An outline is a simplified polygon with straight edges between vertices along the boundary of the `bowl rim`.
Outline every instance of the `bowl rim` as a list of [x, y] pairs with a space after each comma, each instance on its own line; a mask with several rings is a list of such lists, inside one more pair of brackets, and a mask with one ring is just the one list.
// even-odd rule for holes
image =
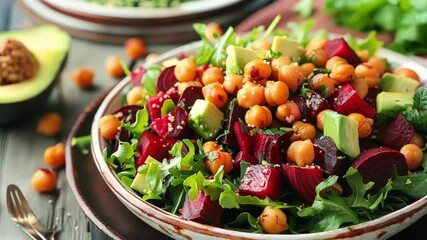
[[[91, 128], [92, 143], [91, 144], [93, 159], [103, 179], [116, 196], [135, 214], [129, 207], [131, 206], [141, 211], [146, 215], [166, 224], [179, 228], [196, 232], [210, 236], [227, 238], [237, 236], [243, 239], [304, 239], [323, 238], [352, 237], [374, 232], [383, 229], [388, 226], [399, 224], [408, 226], [426, 214], [427, 214], [427, 196], [424, 197], [401, 209], [375, 219], [350, 226], [323, 232], [295, 234], [277, 234], [251, 233], [217, 227], [186, 220], [164, 210], [148, 202], [144, 201], [135, 193], [125, 187], [104, 159], [103, 155], [102, 140], [98, 131], [97, 122], [106, 112], [112, 101], [114, 99], [120, 95], [122, 91], [131, 81], [130, 77], [126, 77], [115, 85], [106, 96], [97, 110], [94, 117]], [[384, 48], [380, 48], [378, 52], [379, 56], [386, 55], [394, 61], [400, 62], [399, 66], [405, 66], [409, 64], [417, 72], [421, 71], [427, 73], [427, 66], [406, 56]], [[179, 55], [180, 53], [192, 51], [201, 46], [202, 41], [192, 42], [166, 52], [160, 56], [153, 64], [157, 64], [163, 61]], [[427, 79], [422, 79], [422, 84], [427, 85]], [[126, 201], [130, 206], [126, 205], [122, 200]], [[369, 227], [368, 231], [365, 229]]]

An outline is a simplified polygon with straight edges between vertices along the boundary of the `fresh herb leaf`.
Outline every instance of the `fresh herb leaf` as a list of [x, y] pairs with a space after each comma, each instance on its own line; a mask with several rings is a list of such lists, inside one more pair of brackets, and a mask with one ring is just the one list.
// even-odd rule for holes
[[427, 174], [425, 173], [415, 173], [412, 175], [398, 176], [393, 179], [392, 182], [392, 190], [397, 190], [404, 193], [414, 199], [419, 199], [427, 195]]
[[124, 127], [134, 134], [134, 138], [139, 139], [140, 135], [145, 131], [149, 129], [149, 115], [148, 111], [146, 107], [144, 107], [136, 112], [136, 119], [134, 123], [127, 123], [123, 124], [123, 128]]
[[415, 108], [419, 110], [427, 110], [427, 86], [421, 86], [423, 87], [419, 87], [415, 92], [413, 99], [414, 99], [414, 104], [413, 102], [414, 108]]
[[234, 29], [231, 27], [229, 27], [222, 37], [220, 39], [210, 60], [210, 63], [216, 66], [224, 68], [225, 67], [224, 64], [226, 55], [226, 51], [225, 50], [228, 45], [227, 44], [230, 39], [234, 36]]
[[378, 49], [382, 47], [383, 47], [383, 42], [377, 39], [376, 37], [376, 33], [375, 31], [371, 31], [366, 38], [361, 40], [353, 37], [349, 34], [345, 34], [345, 39], [352, 49], [356, 51], [363, 50], [367, 50], [370, 56], [374, 56]]
[[295, 4], [293, 8], [293, 11], [299, 13], [300, 16], [304, 18], [310, 17], [312, 14], [314, 8], [313, 5], [313, 0], [299, 0], [298, 3]]
[[161, 116], [163, 116], [170, 112], [176, 108], [176, 106], [172, 99], [166, 99], [163, 103], [161, 109]]
[[250, 213], [246, 212], [242, 212], [244, 213], [239, 214], [235, 220], [228, 223], [224, 224], [224, 228], [227, 229], [235, 230], [239, 231], [255, 233], [263, 233], [263, 232], [262, 228], [258, 222], [257, 218], [253, 217]]
[[413, 110], [406, 111], [402, 113], [405, 119], [414, 127], [416, 131], [423, 134], [427, 134], [427, 110], [422, 110], [420, 111], [415, 109], [411, 109]]

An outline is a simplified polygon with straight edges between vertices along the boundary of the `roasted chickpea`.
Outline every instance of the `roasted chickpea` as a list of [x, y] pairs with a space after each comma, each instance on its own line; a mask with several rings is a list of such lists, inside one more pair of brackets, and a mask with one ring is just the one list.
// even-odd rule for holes
[[415, 170], [420, 167], [423, 160], [423, 153], [420, 147], [414, 144], [405, 144], [400, 150], [400, 151], [405, 157], [407, 165], [409, 170]]
[[394, 70], [393, 69], [393, 74], [401, 76], [403, 76], [414, 79], [415, 80], [419, 81], [420, 79], [419, 75], [413, 70], [408, 68], [401, 67]]
[[356, 78], [362, 78], [367, 82], [368, 86], [368, 88], [372, 88], [378, 85], [379, 85], [380, 79], [380, 75], [377, 69], [373, 67], [374, 66], [367, 63], [363, 63], [356, 66], [355, 70]]
[[286, 103], [279, 105], [276, 110], [276, 115], [277, 119], [283, 123], [288, 124], [292, 124], [296, 121], [300, 119], [301, 115], [300, 109], [299, 109], [298, 105], [294, 102], [286, 102]]
[[274, 107], [282, 104], [286, 102], [289, 96], [289, 91], [288, 87], [284, 82], [278, 81], [267, 81], [266, 84], [265, 91], [264, 96], [265, 94], [265, 99], [268, 105]]
[[279, 79], [279, 75], [280, 69], [283, 65], [288, 65], [292, 63], [292, 61], [289, 57], [285, 56], [280, 56], [280, 57], [272, 59], [271, 61], [272, 75], [273, 79], [277, 80]]
[[272, 45], [273, 44], [269, 41], [265, 39], [258, 39], [252, 42], [252, 49], [257, 50], [270, 50]]
[[313, 71], [316, 66], [312, 63], [308, 62], [310, 63], [305, 63], [301, 65], [301, 67], [306, 77], [308, 77]]
[[353, 66], [349, 64], [339, 64], [339, 63], [332, 66], [331, 72], [329, 75], [330, 78], [334, 80], [337, 84], [348, 82], [354, 79], [355, 77], [355, 70]]
[[205, 34], [209, 41], [211, 41], [211, 42], [215, 40], [215, 36], [221, 36], [223, 35], [223, 31], [220, 25], [216, 22], [211, 22], [206, 25]]
[[180, 60], [179, 60], [175, 66], [174, 71], [175, 76], [179, 82], [184, 82], [191, 81], [195, 80], [197, 68], [196, 62], [193, 59], [189, 58], [185, 58]]
[[299, 86], [303, 83], [305, 79], [305, 75], [304, 72], [300, 66], [293, 64], [289, 65], [284, 65], [280, 67], [279, 74], [279, 80], [285, 83], [292, 92], [296, 92]]
[[204, 98], [215, 105], [216, 107], [220, 108], [226, 104], [228, 100], [228, 96], [222, 85], [223, 84], [217, 83], [219, 82], [216, 82], [203, 86], [202, 91]]
[[250, 126], [258, 127], [260, 128], [264, 128], [272, 124], [272, 116], [271, 112], [267, 107], [263, 106], [255, 105], [250, 108], [246, 113], [245, 118], [245, 122]]
[[216, 142], [212, 141], [209, 141], [205, 142], [202, 146], [202, 147], [205, 153], [206, 154], [213, 151], [218, 150], [220, 149], [219, 145]]
[[385, 72], [387, 69], [387, 65], [385, 60], [381, 58], [374, 56], [372, 58], [371, 56], [367, 62], [367, 63], [371, 65], [379, 72], [380, 76], [382, 76]]
[[231, 172], [233, 165], [232, 157], [231, 156], [228, 152], [217, 150], [213, 150], [206, 155], [208, 155], [204, 162], [205, 167], [210, 171], [213, 175], [217, 173], [220, 167], [223, 166], [224, 173], [228, 173]]
[[224, 74], [221, 68], [212, 66], [214, 67], [210, 67], [203, 71], [202, 77], [201, 79], [203, 84], [206, 85], [216, 82], [221, 83], [225, 82], [224, 81]]
[[318, 130], [323, 131], [323, 125], [325, 114], [328, 112], [333, 112], [333, 111], [329, 109], [326, 109], [322, 111], [317, 114], [316, 119], [316, 125], [317, 129], [320, 129]]
[[365, 50], [360, 50], [356, 52], [356, 53], [361, 60], [362, 62], [366, 62], [368, 61], [370, 56], [368, 51], [364, 49]]
[[287, 151], [287, 159], [289, 163], [296, 163], [299, 167], [304, 167], [313, 163], [315, 156], [314, 150], [314, 146], [311, 140], [307, 139], [308, 140], [300, 140], [293, 142], [292, 142]]
[[305, 48], [306, 52], [318, 49], [323, 49], [323, 48], [328, 40], [326, 37], [318, 37], [314, 38], [309, 42]]
[[305, 123], [301, 121], [295, 121], [297, 122], [293, 123], [292, 128], [294, 132], [290, 139], [291, 141], [304, 140], [311, 139], [311, 140], [315, 138], [316, 132], [315, 126], [309, 123]]
[[420, 147], [421, 148], [423, 148], [425, 145], [426, 144], [425, 141], [421, 135], [417, 133], [414, 133], [414, 134], [410, 140], [409, 144], [410, 143], [414, 144]]
[[100, 132], [101, 136], [106, 140], [113, 140], [118, 132], [121, 124], [119, 119], [117, 119], [114, 115], [110, 114], [106, 115], [104, 115], [99, 121], [98, 125]]
[[314, 50], [306, 51], [305, 55], [307, 59], [317, 67], [325, 67], [326, 63], [328, 59], [328, 56], [325, 50], [323, 49], [316, 49]]
[[142, 39], [135, 37], [131, 37], [133, 38], [129, 38], [124, 44], [125, 51], [128, 58], [132, 60], [136, 60], [143, 57], [143, 56], [146, 52], [146, 49], [145, 44]]
[[236, 95], [238, 90], [242, 88], [243, 84], [243, 76], [239, 74], [235, 74], [231, 73], [232, 74], [227, 74], [224, 78], [223, 86], [227, 93], [234, 95]]
[[240, 106], [246, 109], [250, 108], [252, 106], [257, 105], [261, 105], [263, 104], [265, 100], [264, 91], [263, 87], [255, 84], [251, 82], [246, 82], [240, 90], [238, 90], [237, 95], [238, 102]]
[[111, 76], [115, 78], [120, 78], [125, 76], [125, 75], [124, 71], [120, 62], [122, 61], [120, 57], [118, 56], [110, 56], [106, 58], [105, 62], [105, 66], [107, 73]]
[[49, 169], [45, 168], [41, 168], [34, 172], [34, 173], [31, 179], [31, 185], [33, 189], [39, 192], [50, 192], [55, 190], [57, 185], [57, 176], [55, 172]]
[[62, 127], [62, 116], [58, 113], [54, 112], [51, 112], [44, 114], [39, 120], [37, 128], [37, 131], [42, 134], [46, 136], [54, 136], [58, 134], [61, 131]]
[[288, 226], [286, 214], [280, 209], [279, 208], [275, 208], [271, 206], [266, 206], [263, 211], [259, 217], [259, 222], [261, 226], [266, 233], [272, 234], [276, 234], [281, 233], [287, 230], [288, 230]]
[[338, 56], [334, 56], [330, 58], [329, 58], [326, 63], [325, 68], [331, 70], [332, 70], [332, 67], [333, 69], [335, 65], [348, 64], [348, 62], [344, 59]]
[[350, 83], [354, 89], [362, 99], [366, 97], [368, 93], [369, 89], [368, 82], [363, 78], [357, 78], [350, 82]]
[[126, 96], [126, 100], [128, 105], [134, 105], [139, 104], [142, 99], [143, 91], [143, 87], [141, 86], [135, 86], [127, 92]]
[[358, 128], [359, 138], [364, 138], [368, 137], [372, 133], [373, 125], [373, 119], [369, 118], [367, 118], [361, 114], [357, 113], [352, 113], [348, 115], [348, 117], [357, 121], [358, 123]]
[[324, 97], [328, 97], [332, 95], [335, 91], [335, 87], [334, 80], [333, 80], [326, 74], [322, 73], [318, 73], [312, 77], [309, 83], [309, 88], [316, 91], [320, 92]]
[[270, 63], [262, 59], [256, 59], [249, 61], [244, 67], [244, 79], [247, 81], [256, 82], [268, 79], [270, 76], [272, 71], [271, 68]]
[[85, 67], [81, 67], [73, 71], [72, 75], [71, 73], [71, 78], [73, 81], [78, 87], [83, 89], [92, 87], [93, 85], [94, 78], [95, 74], [93, 70]]
[[58, 144], [49, 147], [45, 149], [44, 154], [44, 160], [46, 163], [54, 168], [59, 168], [64, 166], [65, 164], [65, 148], [63, 143], [56, 143]]

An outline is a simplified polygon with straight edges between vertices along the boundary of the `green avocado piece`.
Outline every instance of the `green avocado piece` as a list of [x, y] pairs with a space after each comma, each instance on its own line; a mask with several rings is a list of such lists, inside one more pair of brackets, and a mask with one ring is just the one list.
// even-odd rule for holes
[[290, 39], [285, 36], [275, 36], [273, 39], [271, 50], [276, 53], [279, 52], [282, 56], [286, 56], [290, 57], [293, 61], [297, 61], [301, 54], [297, 41]]
[[383, 91], [390, 92], [399, 92], [414, 93], [419, 86], [420, 86], [420, 82], [416, 80], [404, 76], [400, 76], [390, 73], [384, 73], [380, 81], [380, 87]]
[[324, 128], [323, 132], [324, 136], [328, 136], [331, 137], [337, 146], [338, 149], [350, 157], [353, 158], [357, 157], [360, 153], [359, 141], [358, 128], [358, 123], [357, 121], [346, 116], [335, 112], [326, 112], [324, 119], [323, 128]]
[[[146, 173], [137, 173], [130, 186], [130, 188], [142, 194], [143, 194], [149, 190], [150, 190], [149, 184], [146, 179], [147, 175]], [[157, 164], [161, 167], [161, 163], [157, 160], [150, 156], [149, 155], [144, 163], [145, 165], [149, 165], [150, 163]]]
[[47, 88], [55, 79], [62, 66], [70, 47], [71, 39], [70, 35], [53, 25], [42, 25], [29, 29], [23, 29], [0, 32], [0, 40], [11, 38], [18, 40], [34, 54], [39, 63], [39, 69], [35, 76], [22, 82], [0, 86], [0, 104], [19, 102], [37, 96]]
[[377, 112], [386, 116], [393, 117], [397, 115], [401, 112], [405, 110], [413, 105], [413, 99], [414, 93], [389, 92], [385, 92], [383, 91], [377, 95], [376, 100]]
[[226, 51], [227, 55], [226, 60], [226, 73], [230, 73], [243, 74], [243, 71], [245, 64], [254, 59], [261, 58], [265, 58], [265, 53], [261, 51], [257, 51], [249, 48], [245, 48], [232, 45], [231, 45], [227, 47]]
[[189, 125], [192, 129], [206, 140], [214, 138], [217, 134], [221, 127], [222, 123], [224, 119], [224, 113], [213, 104], [206, 100], [198, 99], [194, 104], [191, 109], [188, 116], [188, 120]]

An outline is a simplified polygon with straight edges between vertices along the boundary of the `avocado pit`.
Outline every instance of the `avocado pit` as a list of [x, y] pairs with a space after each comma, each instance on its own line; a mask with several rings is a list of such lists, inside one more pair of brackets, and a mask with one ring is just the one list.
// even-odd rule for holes
[[24, 44], [17, 40], [12, 38], [8, 38], [0, 42], [0, 85], [6, 85], [21, 82], [31, 78], [36, 74], [39, 68], [39, 64], [36, 58], [32, 52], [26, 48]]

